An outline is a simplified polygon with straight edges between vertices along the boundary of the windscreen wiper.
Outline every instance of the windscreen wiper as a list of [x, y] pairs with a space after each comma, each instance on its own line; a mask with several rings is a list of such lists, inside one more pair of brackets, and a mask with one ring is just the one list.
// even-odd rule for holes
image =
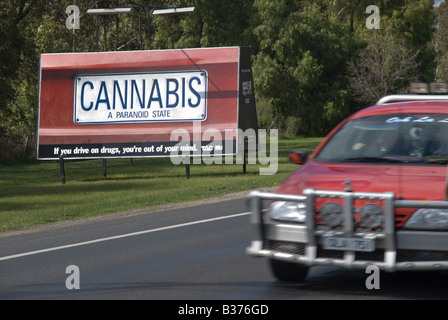
[[424, 162], [426, 163], [437, 164], [448, 164], [448, 157], [444, 156], [428, 156], [424, 158]]
[[418, 162], [422, 162], [422, 160], [417, 158], [403, 157], [390, 157], [384, 156], [386, 157], [356, 157], [348, 158], [341, 160], [344, 162], [360, 162], [387, 163], [399, 163]]

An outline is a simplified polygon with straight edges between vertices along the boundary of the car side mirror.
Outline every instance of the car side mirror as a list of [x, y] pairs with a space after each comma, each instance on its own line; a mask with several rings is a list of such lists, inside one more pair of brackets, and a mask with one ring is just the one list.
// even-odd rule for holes
[[288, 156], [290, 161], [293, 163], [300, 165], [304, 164], [307, 160], [308, 156], [308, 151], [304, 150], [293, 150], [289, 152]]

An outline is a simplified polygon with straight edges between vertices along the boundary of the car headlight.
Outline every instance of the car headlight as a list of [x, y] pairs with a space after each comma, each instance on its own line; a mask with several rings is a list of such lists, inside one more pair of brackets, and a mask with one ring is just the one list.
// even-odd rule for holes
[[306, 220], [306, 207], [304, 203], [296, 202], [292, 202], [276, 201], [271, 203], [269, 209], [269, 215], [272, 219], [286, 221], [304, 223]]
[[410, 229], [440, 230], [448, 230], [448, 212], [441, 209], [418, 209], [409, 219], [405, 224], [404, 227]]

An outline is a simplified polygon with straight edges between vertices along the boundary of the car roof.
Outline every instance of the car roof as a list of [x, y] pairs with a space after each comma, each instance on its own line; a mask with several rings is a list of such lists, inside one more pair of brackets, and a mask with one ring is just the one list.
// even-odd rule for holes
[[377, 101], [376, 105], [386, 104], [387, 103], [402, 102], [423, 101], [448, 101], [448, 95], [433, 95], [405, 94], [397, 94], [395, 95], [389, 95], [384, 97]]
[[394, 113], [444, 113], [448, 114], [448, 95], [395, 95], [393, 96], [388, 96], [381, 99], [373, 106], [361, 110], [354, 114], [349, 118], [356, 118], [374, 115]]

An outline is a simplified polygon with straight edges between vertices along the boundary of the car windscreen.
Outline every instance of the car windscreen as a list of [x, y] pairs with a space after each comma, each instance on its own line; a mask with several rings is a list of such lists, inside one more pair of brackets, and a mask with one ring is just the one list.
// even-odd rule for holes
[[386, 114], [363, 117], [350, 120], [334, 134], [317, 155], [315, 160], [319, 162], [347, 162], [382, 163], [418, 163], [432, 165], [446, 165], [448, 161], [448, 114], [406, 114]]

